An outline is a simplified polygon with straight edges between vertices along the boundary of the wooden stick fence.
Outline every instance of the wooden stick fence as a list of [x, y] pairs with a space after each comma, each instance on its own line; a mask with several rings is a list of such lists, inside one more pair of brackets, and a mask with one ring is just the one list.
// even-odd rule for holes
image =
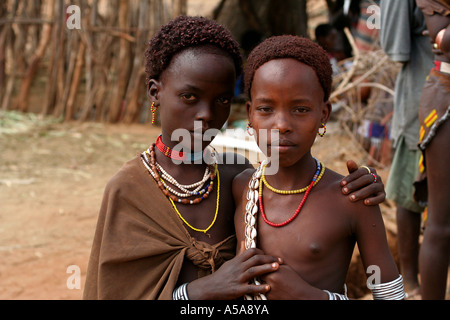
[[[6, 0], [0, 2], [0, 109], [5, 110], [31, 111], [45, 115], [52, 115], [66, 120], [118, 122], [135, 122], [139, 120], [148, 121], [140, 118], [146, 105], [145, 72], [144, 52], [149, 39], [159, 27], [177, 15], [186, 14], [186, 0], [32, 0]], [[67, 8], [72, 5], [79, 7], [80, 29], [69, 29], [67, 22], [72, 12], [67, 13]]]
[[[148, 122], [145, 80], [144, 52], [149, 39], [160, 26], [179, 14], [187, 14], [187, 0], [4, 0], [0, 2], [0, 110], [30, 111], [45, 115], [51, 115], [67, 120], [117, 122]], [[377, 100], [373, 99], [363, 106], [356, 91], [366, 87], [392, 95], [397, 68], [380, 49], [363, 54], [359, 53], [348, 29], [347, 35], [355, 54], [351, 60], [353, 67], [335, 78], [335, 89], [331, 97], [332, 102], [339, 101], [346, 112], [342, 122], [354, 133], [364, 116], [375, 107]], [[70, 29], [66, 23], [70, 15], [66, 10], [72, 4], [80, 9], [80, 29]]]

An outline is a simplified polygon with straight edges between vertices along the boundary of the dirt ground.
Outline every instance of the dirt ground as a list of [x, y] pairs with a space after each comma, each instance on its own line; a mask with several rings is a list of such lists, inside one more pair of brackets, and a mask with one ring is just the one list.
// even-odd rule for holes
[[[30, 126], [16, 132], [0, 132], [0, 206], [0, 299], [41, 299], [72, 300], [81, 299], [90, 250], [104, 187], [112, 175], [120, 168], [123, 163], [148, 147], [159, 133], [159, 128], [149, 125], [110, 125], [94, 123], [47, 123]], [[345, 159], [353, 159], [361, 164], [365, 162], [364, 156], [345, 134], [341, 132], [336, 124], [331, 124], [325, 137], [317, 140], [313, 153], [328, 167], [346, 174]], [[360, 296], [365, 293], [353, 283], [365, 283], [365, 277], [356, 255], [349, 279], [349, 294]], [[393, 216], [393, 208], [383, 204], [382, 209], [389, 232], [390, 245], [395, 257], [395, 222]], [[72, 273], [67, 273], [69, 266], [77, 266], [81, 272], [81, 288], [69, 289], [67, 283]], [[387, 168], [377, 170], [386, 182]]]

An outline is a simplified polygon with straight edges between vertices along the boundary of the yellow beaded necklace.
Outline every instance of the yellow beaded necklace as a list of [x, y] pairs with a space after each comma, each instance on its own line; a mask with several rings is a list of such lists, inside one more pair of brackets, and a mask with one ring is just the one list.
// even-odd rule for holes
[[216, 166], [216, 170], [217, 182], [217, 194], [216, 209], [213, 221], [212, 222], [206, 229], [200, 229], [196, 228], [189, 224], [186, 220], [181, 214], [177, 208], [173, 200], [169, 197], [169, 199], [178, 215], [183, 222], [190, 228], [195, 231], [200, 232], [206, 233], [212, 228], [216, 221], [218, 214], [219, 209], [220, 193], [220, 180], [219, 171]]
[[[263, 169], [261, 179], [265, 186], [270, 190], [275, 193], [287, 195], [296, 194], [305, 192], [308, 188], [310, 186], [307, 186], [301, 189], [293, 190], [283, 190], [277, 189], [271, 186], [267, 181], [265, 177], [265, 170], [267, 165], [263, 167]], [[316, 181], [314, 182], [313, 187], [320, 181], [325, 171], [325, 167], [321, 162], [322, 167], [321, 171]]]

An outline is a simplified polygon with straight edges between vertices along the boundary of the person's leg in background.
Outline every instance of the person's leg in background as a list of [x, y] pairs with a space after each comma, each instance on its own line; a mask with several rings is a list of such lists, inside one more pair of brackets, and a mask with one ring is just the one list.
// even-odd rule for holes
[[450, 249], [450, 154], [449, 144], [450, 130], [450, 121], [448, 120], [440, 126], [438, 133], [432, 140], [425, 150], [425, 156], [428, 184], [428, 199], [427, 220], [424, 232], [423, 242], [420, 251], [420, 271], [422, 299], [445, 299], [448, 272]]
[[421, 226], [423, 208], [413, 199], [414, 189], [414, 181], [419, 171], [418, 163], [421, 153], [420, 149], [414, 150], [409, 149], [405, 142], [404, 138], [400, 138], [397, 144], [393, 158], [389, 175], [386, 185], [386, 190], [387, 198], [395, 202], [397, 208], [396, 212], [397, 228], [397, 243], [399, 268], [404, 281], [405, 292], [409, 298], [413, 298], [419, 294], [419, 258]]

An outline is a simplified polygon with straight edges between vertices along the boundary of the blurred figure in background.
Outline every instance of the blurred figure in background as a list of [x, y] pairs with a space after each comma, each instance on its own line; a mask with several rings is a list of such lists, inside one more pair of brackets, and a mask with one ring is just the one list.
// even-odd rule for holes
[[450, 0], [417, 0], [417, 4], [424, 14], [429, 35], [433, 43], [435, 66], [430, 72], [421, 97], [419, 112], [420, 127], [419, 146], [423, 154], [420, 165], [420, 175], [415, 184], [416, 188], [416, 199], [427, 203], [427, 220], [419, 258], [422, 299], [445, 299], [450, 248], [450, 194], [449, 173], [450, 151], [449, 146], [450, 138], [450, 124], [448, 120], [450, 114]]
[[413, 198], [414, 187], [413, 183], [419, 171], [417, 163], [420, 157], [420, 151], [417, 146], [417, 138], [419, 134], [419, 124], [418, 113], [420, 97], [426, 77], [433, 65], [433, 56], [430, 41], [423, 33], [426, 29], [424, 16], [414, 0], [381, 0], [380, 6], [381, 12], [381, 19], [380, 40], [381, 46], [391, 60], [402, 63], [402, 67], [398, 75], [395, 87], [394, 107], [391, 131], [391, 136], [395, 150], [386, 187], [387, 198], [395, 202], [397, 207], [398, 246], [400, 269], [404, 279], [405, 291], [411, 296], [420, 294], [418, 276], [419, 237], [421, 230], [421, 215], [423, 208]]
[[318, 25], [315, 29], [315, 37], [316, 41], [327, 53], [329, 57], [333, 72], [333, 76], [339, 73], [338, 61], [343, 59], [344, 55], [342, 51], [338, 51], [337, 48], [338, 32], [336, 28], [332, 25], [328, 23]]

